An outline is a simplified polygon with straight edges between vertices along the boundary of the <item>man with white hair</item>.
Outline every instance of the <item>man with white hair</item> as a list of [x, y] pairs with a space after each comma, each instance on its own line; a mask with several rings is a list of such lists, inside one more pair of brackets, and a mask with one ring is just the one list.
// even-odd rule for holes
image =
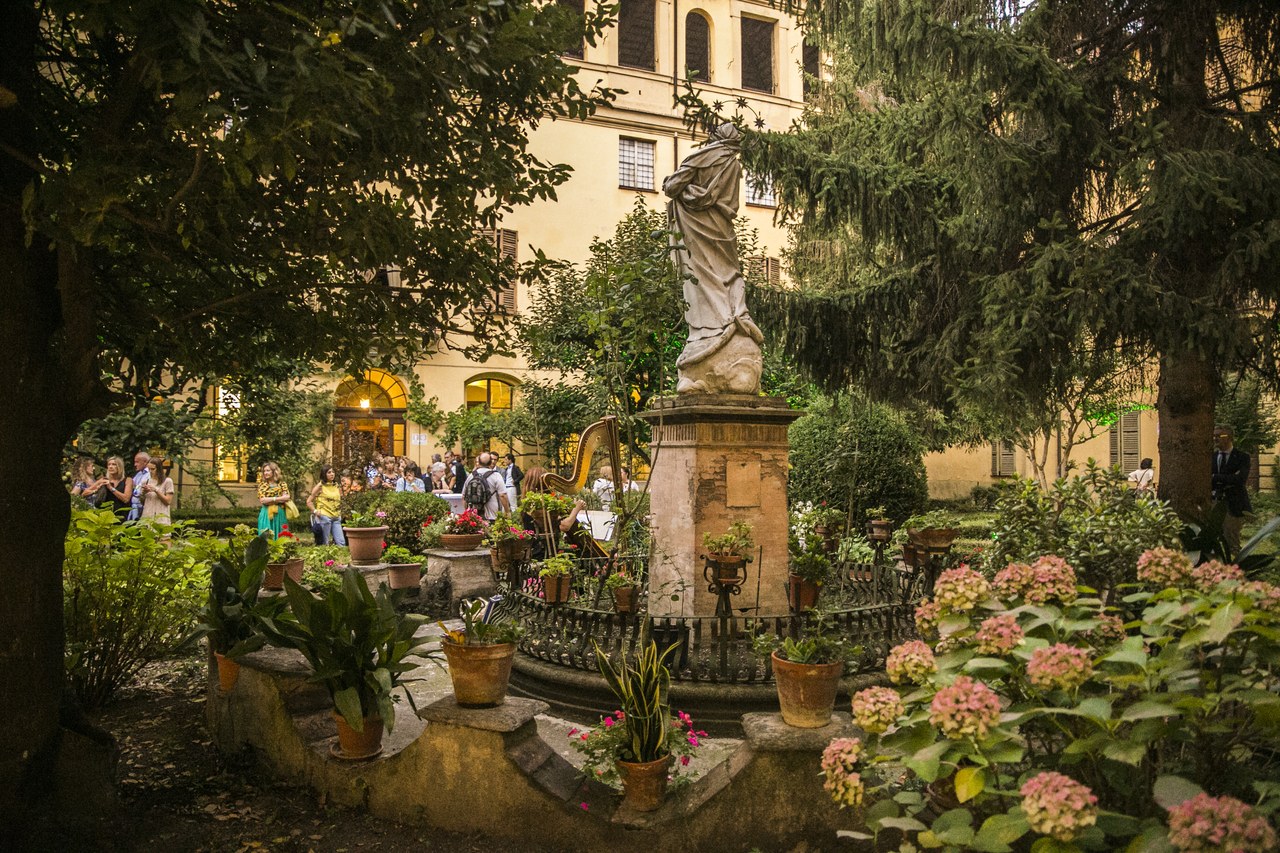
[[133, 522], [141, 517], [142, 510], [143, 496], [142, 486], [151, 480], [147, 466], [150, 460], [149, 454], [144, 451], [138, 451], [133, 458], [135, 473], [133, 477], [134, 486], [131, 501], [131, 508], [126, 519]]
[[468, 507], [480, 512], [487, 521], [493, 521], [499, 511], [510, 512], [510, 503], [508, 499], [502, 474], [493, 467], [493, 456], [488, 452], [481, 452], [477, 458], [477, 466], [467, 478], [461, 490]]

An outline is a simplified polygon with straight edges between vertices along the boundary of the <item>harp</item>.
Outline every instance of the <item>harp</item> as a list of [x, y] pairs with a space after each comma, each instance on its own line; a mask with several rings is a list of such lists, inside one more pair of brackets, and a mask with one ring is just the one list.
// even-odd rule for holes
[[[622, 463], [619, 442], [619, 434], [616, 416], [609, 415], [588, 426], [580, 435], [572, 471], [566, 477], [548, 472], [542, 478], [545, 487], [569, 494], [573, 494], [587, 487], [593, 458], [600, 452], [606, 454], [611, 468], [615, 496], [622, 495], [621, 472]], [[592, 552], [591, 556], [603, 558], [611, 556], [595, 538], [587, 537]]]

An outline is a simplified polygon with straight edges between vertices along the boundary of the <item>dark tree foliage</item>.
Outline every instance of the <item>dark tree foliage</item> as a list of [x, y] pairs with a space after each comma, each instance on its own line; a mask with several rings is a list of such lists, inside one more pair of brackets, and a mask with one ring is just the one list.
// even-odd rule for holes
[[772, 177], [783, 211], [801, 228], [794, 267], [808, 288], [759, 294], [759, 318], [783, 337], [787, 350], [829, 387], [864, 386], [879, 396], [949, 407], [977, 400], [989, 409], [1025, 412], [1072, 391], [1081, 351], [1122, 365], [1150, 363], [1159, 368], [1161, 493], [1186, 513], [1208, 498], [1204, 462], [1220, 379], [1229, 369], [1256, 373], [1276, 385], [1280, 279], [1280, 6], [1265, 2], [1141, 0], [837, 0], [809, 7], [811, 26], [824, 32], [835, 73], [791, 132], [752, 135], [743, 151], [749, 169]]

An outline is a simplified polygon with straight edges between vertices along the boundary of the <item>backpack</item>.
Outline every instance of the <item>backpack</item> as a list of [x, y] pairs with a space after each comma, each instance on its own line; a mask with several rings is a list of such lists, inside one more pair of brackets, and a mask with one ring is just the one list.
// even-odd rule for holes
[[463, 497], [467, 505], [478, 510], [483, 510], [494, 493], [488, 482], [488, 478], [492, 473], [492, 469], [483, 469], [477, 468], [472, 473], [470, 478], [466, 481], [463, 491]]

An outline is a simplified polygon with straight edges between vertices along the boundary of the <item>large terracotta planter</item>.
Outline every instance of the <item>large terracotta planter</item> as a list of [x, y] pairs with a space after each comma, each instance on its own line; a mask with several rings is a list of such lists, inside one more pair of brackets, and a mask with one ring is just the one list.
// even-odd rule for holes
[[375, 565], [380, 563], [383, 550], [383, 544], [388, 527], [384, 526], [378, 527], [344, 527], [349, 549], [351, 563], [355, 565]]
[[820, 590], [820, 585], [814, 582], [805, 580], [794, 574], [789, 574], [788, 579], [788, 601], [793, 611], [800, 612], [811, 609], [815, 606]]
[[231, 659], [220, 653], [214, 652], [220, 691], [224, 693], [231, 692], [238, 680], [241, 667], [238, 661]]
[[330, 753], [336, 757], [351, 760], [359, 760], [373, 757], [381, 753], [384, 724], [380, 716], [365, 717], [362, 723], [363, 732], [356, 732], [339, 713], [334, 711], [333, 715], [337, 724], [338, 742]]
[[743, 557], [737, 555], [723, 554], [708, 554], [706, 558], [707, 562], [715, 573], [716, 578], [723, 582], [735, 582], [741, 578], [740, 570], [745, 561]]
[[837, 552], [839, 545], [838, 532], [836, 528], [829, 527], [825, 525], [816, 525], [814, 529], [814, 534], [822, 540], [824, 549], [829, 554], [833, 554]]
[[560, 604], [568, 602], [571, 594], [571, 577], [567, 575], [550, 575], [542, 578], [545, 601], [550, 604]]
[[914, 528], [907, 531], [908, 537], [917, 548], [934, 549], [947, 548], [957, 538], [960, 532], [958, 528]]
[[406, 589], [419, 588], [421, 580], [421, 563], [413, 563], [409, 564], [387, 564], [389, 586], [393, 589]]
[[531, 558], [532, 540], [508, 539], [499, 542], [492, 546], [490, 550], [493, 571], [499, 573], [506, 573], [514, 566], [526, 562]]
[[296, 583], [301, 583], [304, 569], [304, 562], [302, 558], [297, 557], [278, 563], [268, 563], [265, 570], [262, 588], [266, 590], [283, 590], [283, 579], [287, 576]]
[[620, 614], [627, 614], [634, 613], [637, 607], [638, 593], [638, 588], [634, 586], [627, 586], [625, 587], [617, 587], [613, 591], [615, 611]]
[[484, 533], [457, 534], [447, 534], [440, 534], [441, 545], [444, 549], [452, 551], [472, 551], [479, 547], [484, 539]]
[[892, 521], [885, 519], [872, 519], [867, 522], [867, 538], [872, 541], [886, 542], [889, 541], [892, 531]]
[[640, 763], [617, 760], [616, 764], [621, 778], [624, 794], [623, 804], [637, 811], [647, 812], [657, 810], [665, 797], [667, 787], [672, 756], [668, 755], [654, 761]]
[[490, 707], [502, 704], [505, 700], [515, 651], [515, 643], [481, 645], [477, 644], [458, 644], [445, 640], [442, 644], [445, 653], [456, 702], [462, 707]]
[[802, 728], [821, 728], [830, 722], [844, 665], [843, 661], [829, 664], [804, 664], [794, 663], [783, 658], [775, 651], [772, 656], [772, 664], [782, 717], [787, 724]]

